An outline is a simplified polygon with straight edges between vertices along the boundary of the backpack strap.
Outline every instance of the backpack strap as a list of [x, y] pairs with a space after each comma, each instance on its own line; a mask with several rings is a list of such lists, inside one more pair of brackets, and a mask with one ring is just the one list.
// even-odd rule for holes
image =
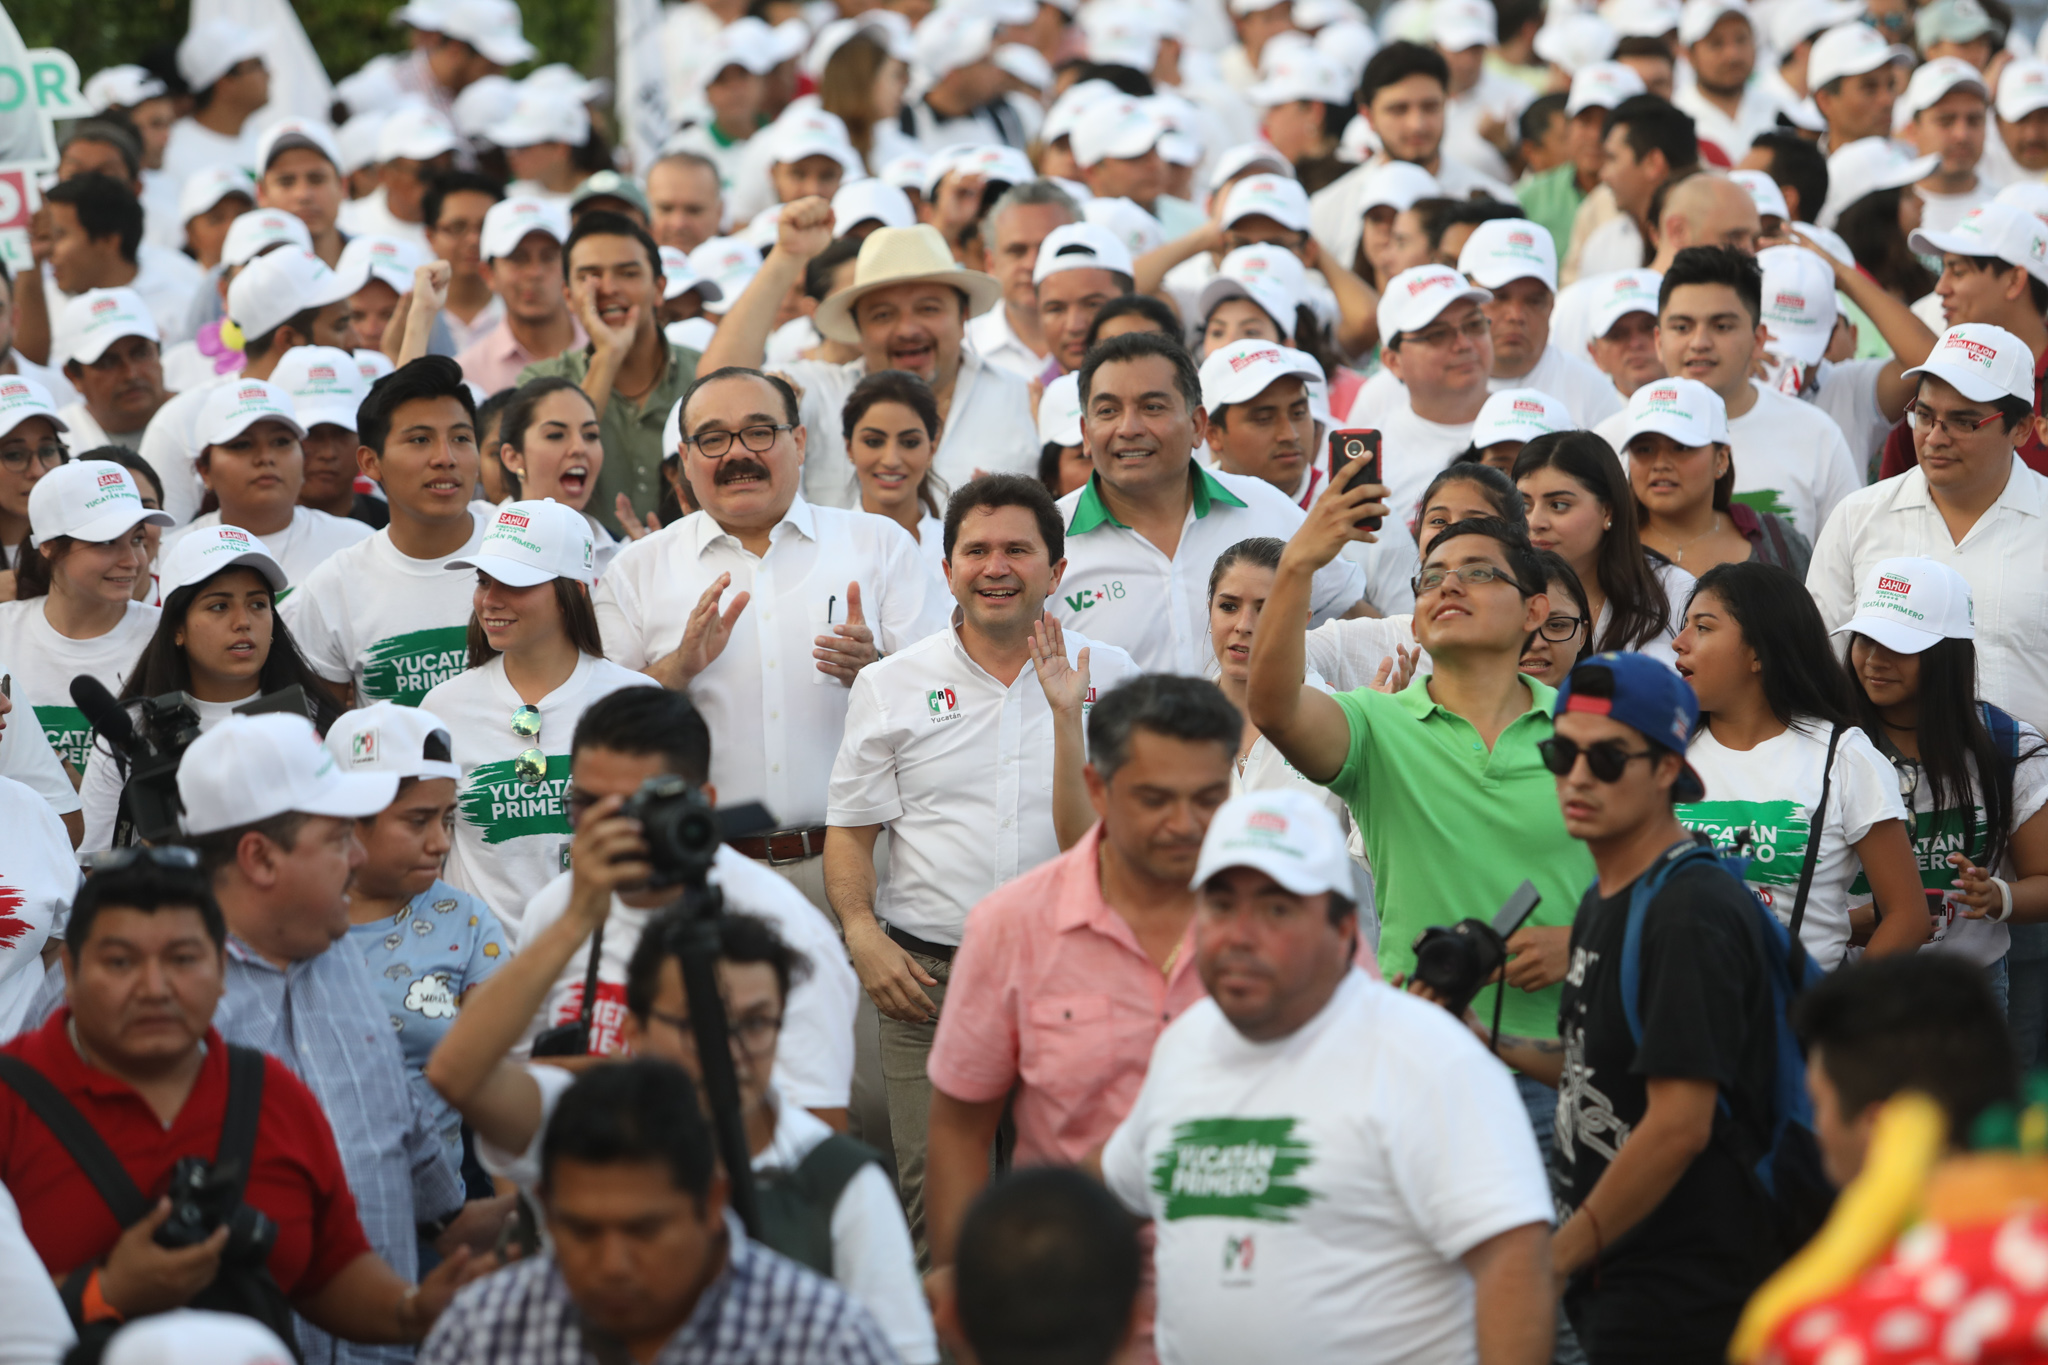
[[266, 1064], [264, 1054], [257, 1050], [234, 1045], [228, 1045], [227, 1092], [222, 1130], [214, 1161], [216, 1170], [233, 1171], [234, 1197], [237, 1202], [242, 1199], [252, 1168], [264, 1089]]
[[879, 1165], [880, 1159], [876, 1151], [864, 1143], [842, 1134], [834, 1133], [806, 1155], [796, 1168], [793, 1178], [806, 1197], [825, 1209], [834, 1209], [843, 1190], [863, 1167], [871, 1163]]
[[12, 1088], [58, 1140], [95, 1187], [119, 1226], [125, 1229], [146, 1216], [151, 1206], [108, 1146], [79, 1111], [46, 1076], [17, 1056], [0, 1053], [0, 1082]]
[[1677, 869], [1701, 858], [1715, 859], [1714, 851], [1691, 837], [1666, 850], [1644, 875], [1638, 878], [1631, 894], [1624, 934], [1621, 962], [1621, 989], [1623, 1010], [1633, 1041], [1640, 1045], [1642, 1033], [1639, 1005], [1642, 926], [1649, 906]]
[[1793, 963], [1791, 974], [1794, 981], [1802, 979], [1806, 954], [1800, 934], [1812, 882], [1816, 871], [1831, 786], [1832, 768], [1842, 730], [1841, 725], [1831, 727], [1818, 802], [1809, 819], [1809, 838], [1792, 909], [1787, 926]]

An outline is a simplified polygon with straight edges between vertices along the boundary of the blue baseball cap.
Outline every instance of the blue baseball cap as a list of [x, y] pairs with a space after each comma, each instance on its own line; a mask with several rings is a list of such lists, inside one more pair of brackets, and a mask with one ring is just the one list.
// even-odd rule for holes
[[[1648, 741], [1684, 757], [1699, 717], [1697, 698], [1689, 685], [1670, 666], [1638, 653], [1604, 652], [1578, 662], [1558, 690], [1553, 716], [1574, 712], [1602, 715], [1639, 730]], [[1687, 762], [1672, 789], [1673, 800], [1681, 802], [1699, 801], [1706, 794], [1703, 782]], [[1575, 694], [1575, 685], [1596, 678], [1605, 684], [1594, 689], [1607, 695]]]

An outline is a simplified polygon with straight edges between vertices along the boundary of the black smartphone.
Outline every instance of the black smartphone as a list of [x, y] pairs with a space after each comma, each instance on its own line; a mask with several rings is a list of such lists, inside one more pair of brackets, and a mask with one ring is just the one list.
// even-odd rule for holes
[[[1347, 489], [1362, 485], [1381, 483], [1381, 434], [1378, 430], [1360, 429], [1338, 429], [1329, 433], [1330, 477], [1333, 484], [1342, 482]], [[1360, 519], [1354, 524], [1360, 529], [1378, 531], [1382, 525], [1382, 518], [1374, 516]]]

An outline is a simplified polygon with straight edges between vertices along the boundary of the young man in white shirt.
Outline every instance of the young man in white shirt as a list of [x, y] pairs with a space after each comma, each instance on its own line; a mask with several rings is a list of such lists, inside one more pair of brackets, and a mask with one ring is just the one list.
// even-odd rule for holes
[[2048, 617], [2048, 576], [2041, 571], [2044, 528], [2048, 527], [2048, 482], [2013, 453], [2018, 439], [2030, 430], [2034, 391], [2033, 356], [2021, 338], [1993, 325], [1965, 324], [1950, 328], [1912, 375], [1920, 383], [1910, 418], [1918, 467], [1851, 495], [1817, 537], [1807, 582], [1829, 627], [1838, 627], [1855, 615], [1857, 589], [1877, 562], [1896, 556], [1921, 556], [1952, 566], [1970, 582], [1975, 614], [1980, 696], [2037, 728], [2048, 721], [2048, 657], [2040, 648], [2040, 623]]
[[1500, 149], [1485, 133], [1489, 122], [1497, 126], [1495, 137], [1505, 140], [1522, 111], [1535, 97], [1529, 85], [1487, 69], [1488, 53], [1498, 46], [1498, 17], [1490, 0], [1449, 0], [1432, 7], [1431, 38], [1448, 68], [1444, 147], [1456, 161], [1504, 183], [1514, 177]]
[[[1208, 580], [1215, 557], [1237, 541], [1254, 536], [1289, 537], [1304, 517], [1289, 497], [1261, 479], [1209, 471], [1192, 457], [1207, 437], [1199, 374], [1179, 341], [1150, 332], [1126, 334], [1097, 344], [1079, 372], [1084, 433], [1095, 467], [1090, 481], [1058, 502], [1066, 528], [1068, 569], [1048, 609], [1065, 626], [1123, 647], [1145, 670], [1203, 677], [1214, 656], [1208, 641]], [[1309, 604], [1317, 622], [1350, 613], [1364, 594], [1363, 574], [1347, 559], [1327, 565], [1316, 575]]]
[[[965, 322], [997, 305], [1004, 291], [995, 278], [959, 267], [937, 228], [922, 223], [914, 228], [878, 228], [863, 242], [853, 285], [830, 294], [819, 306], [813, 320], [821, 336], [860, 348], [860, 359], [845, 363], [806, 360], [785, 367], [802, 392], [802, 420], [810, 441], [802, 474], [805, 499], [821, 507], [858, 507], [858, 486], [845, 445], [840, 410], [853, 387], [866, 375], [885, 368], [905, 369], [930, 383], [944, 423], [931, 469], [953, 488], [980, 473], [1036, 473], [1038, 454], [1027, 384], [1020, 376], [990, 364], [965, 343]], [[729, 308], [699, 363], [700, 375], [727, 366], [758, 367], [784, 301], [801, 284], [805, 266], [833, 240], [831, 205], [819, 197], [784, 205], [775, 249]]]
[[984, 232], [992, 244], [989, 257], [992, 272], [1002, 284], [1002, 303], [966, 323], [966, 338], [984, 361], [1028, 381], [1038, 378], [1050, 360], [1049, 349], [1039, 323], [1037, 291], [1033, 276], [1040, 245], [1052, 230], [1078, 221], [1079, 211], [1068, 194], [1051, 181], [1041, 180], [1012, 186], [996, 202], [984, 220]]
[[465, 671], [474, 579], [445, 569], [449, 559], [475, 551], [487, 522], [470, 500], [480, 475], [473, 400], [454, 361], [442, 355], [418, 358], [375, 383], [358, 413], [359, 465], [386, 493], [391, 516], [388, 526], [321, 563], [285, 600], [283, 615], [310, 667], [358, 704], [385, 699], [416, 707], [433, 687]]
[[1752, 83], [1757, 53], [1757, 37], [1753, 18], [1745, 0], [1690, 0], [1681, 13], [1677, 36], [1692, 65], [1695, 81], [1673, 93], [1673, 104], [1693, 118], [1698, 140], [1718, 146], [1731, 164], [1740, 162], [1757, 135], [1775, 128], [1781, 103], [1759, 83]]
[[1134, 267], [1129, 249], [1112, 231], [1098, 224], [1083, 222], [1057, 228], [1043, 241], [1032, 276], [1038, 299], [1041, 333], [1053, 363], [1039, 378], [1078, 370], [1086, 353], [1088, 336], [1097, 313], [1108, 302], [1131, 292]]
[[[1575, 280], [1643, 266], [1651, 205], [1659, 187], [1698, 164], [1698, 144], [1691, 118], [1657, 95], [1647, 94], [1627, 98], [1611, 112], [1604, 133], [1601, 178], [1620, 212], [1581, 237], [1575, 224], [1575, 261], [1569, 261]], [[1582, 217], [1596, 201], [1590, 198], [1579, 210]]]
[[946, 618], [914, 540], [889, 519], [809, 504], [798, 487], [810, 445], [795, 397], [783, 381], [752, 370], [705, 371], [683, 399], [680, 414], [682, 472], [699, 510], [620, 551], [597, 588], [594, 605], [611, 660], [690, 696], [721, 739], [710, 775], [730, 802], [761, 801], [779, 821], [777, 831], [735, 843], [748, 856], [771, 862], [821, 908], [826, 906], [822, 860], [832, 760], [840, 746], [852, 683], [862, 668], [941, 629]]
[[[1051, 497], [1034, 478], [998, 475], [975, 480], [955, 495], [948, 509], [946, 576], [957, 606], [949, 626], [867, 669], [854, 682], [831, 784], [825, 863], [827, 891], [863, 985], [879, 1010], [882, 1070], [899, 1181], [913, 1228], [922, 1237], [926, 1121], [932, 1094], [924, 1069], [968, 910], [998, 887], [1046, 862], [1093, 823], [1076, 763], [1070, 791], [1055, 786], [1056, 714], [1084, 718], [1094, 696], [1139, 673], [1126, 651], [1069, 634], [1057, 658], [1041, 658], [1034, 636], [1066, 567], [1064, 531]], [[878, 889], [873, 850], [885, 823], [891, 836], [887, 879]]]
[[1404, 272], [1389, 282], [1378, 306], [1383, 365], [1405, 388], [1405, 402], [1383, 414], [1382, 482], [1390, 490], [1386, 501], [1395, 525], [1406, 528], [1429, 481], [1470, 445], [1471, 425], [1487, 398], [1494, 364], [1491, 321], [1484, 310], [1495, 296], [1444, 265], [1425, 265]]
[[[1761, 321], [1762, 276], [1754, 258], [1728, 247], [1693, 247], [1678, 252], [1660, 288], [1658, 348], [1668, 374], [1701, 381], [1720, 396], [1726, 406], [1734, 470], [1734, 497], [1758, 511], [1781, 516], [1804, 535], [1815, 538], [1837, 504], [1863, 483], [1839, 426], [1821, 409], [1771, 389], [1751, 378], [1752, 364], [1765, 336]], [[1619, 451], [1627, 421], [1625, 413], [1600, 424], [1594, 430]]]
[[1556, 1290], [1550, 1266], [1550, 1192], [1512, 1080], [1474, 1037], [1441, 1010], [1371, 980], [1351, 962], [1358, 925], [1352, 869], [1337, 820], [1307, 793], [1271, 791], [1234, 797], [1211, 820], [1196, 873], [1195, 958], [1208, 994], [1161, 1034], [1136, 1104], [1099, 1155], [1105, 1183], [1131, 1210], [1154, 1220], [1159, 1303], [1154, 1334], [1162, 1360], [1196, 1365], [1263, 1357], [1304, 1363], [1425, 1360], [1531, 1365], [1551, 1359]]
[[261, 55], [270, 41], [267, 34], [223, 16], [193, 26], [178, 44], [175, 65], [193, 97], [192, 111], [172, 124], [161, 167], [172, 185], [182, 186], [190, 175], [209, 166], [224, 164], [255, 170], [253, 117], [270, 103], [270, 75]]
[[1986, 146], [1989, 94], [1982, 74], [1958, 57], [1937, 57], [1915, 70], [1899, 101], [1898, 114], [1908, 120], [1903, 133], [1922, 155], [1939, 155], [1941, 164], [1914, 187], [1923, 204], [1920, 230], [1930, 233], [1950, 232], [1969, 211], [1991, 201], [1998, 186], [1979, 173]]
[[1491, 292], [1493, 298], [1482, 307], [1490, 321], [1494, 361], [1488, 389], [1535, 388], [1563, 400], [1578, 425], [1587, 428], [1619, 412], [1624, 404], [1613, 384], [1585, 359], [1565, 351], [1550, 339], [1550, 321], [1557, 294], [1556, 248], [1553, 236], [1531, 220], [1495, 219], [1476, 226], [1459, 254], [1458, 269], [1474, 284]]

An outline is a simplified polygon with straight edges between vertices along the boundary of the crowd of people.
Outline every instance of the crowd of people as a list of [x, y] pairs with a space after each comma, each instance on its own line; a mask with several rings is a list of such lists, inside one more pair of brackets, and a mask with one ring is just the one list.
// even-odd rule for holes
[[[664, 7], [655, 76], [673, 127], [635, 160], [609, 86], [533, 48], [514, 0], [408, 0], [402, 50], [339, 77], [325, 118], [290, 112], [266, 62], [278, 36], [215, 16], [168, 49], [92, 74], [35, 199], [31, 266], [0, 281], [0, 1361], [638, 1363], [1720, 1362], [1746, 1305], [1860, 1175], [1885, 1101], [1923, 1091], [1961, 1148], [2048, 1046], [2048, 65], [2003, 0], [1391, 0], [684, 0]], [[2042, 1359], [1995, 1295], [2040, 1292], [2033, 1246], [1958, 1268], [1908, 1326], [1819, 1311], [1784, 1320], [1760, 1358], [1847, 1364], [1941, 1359]]]

